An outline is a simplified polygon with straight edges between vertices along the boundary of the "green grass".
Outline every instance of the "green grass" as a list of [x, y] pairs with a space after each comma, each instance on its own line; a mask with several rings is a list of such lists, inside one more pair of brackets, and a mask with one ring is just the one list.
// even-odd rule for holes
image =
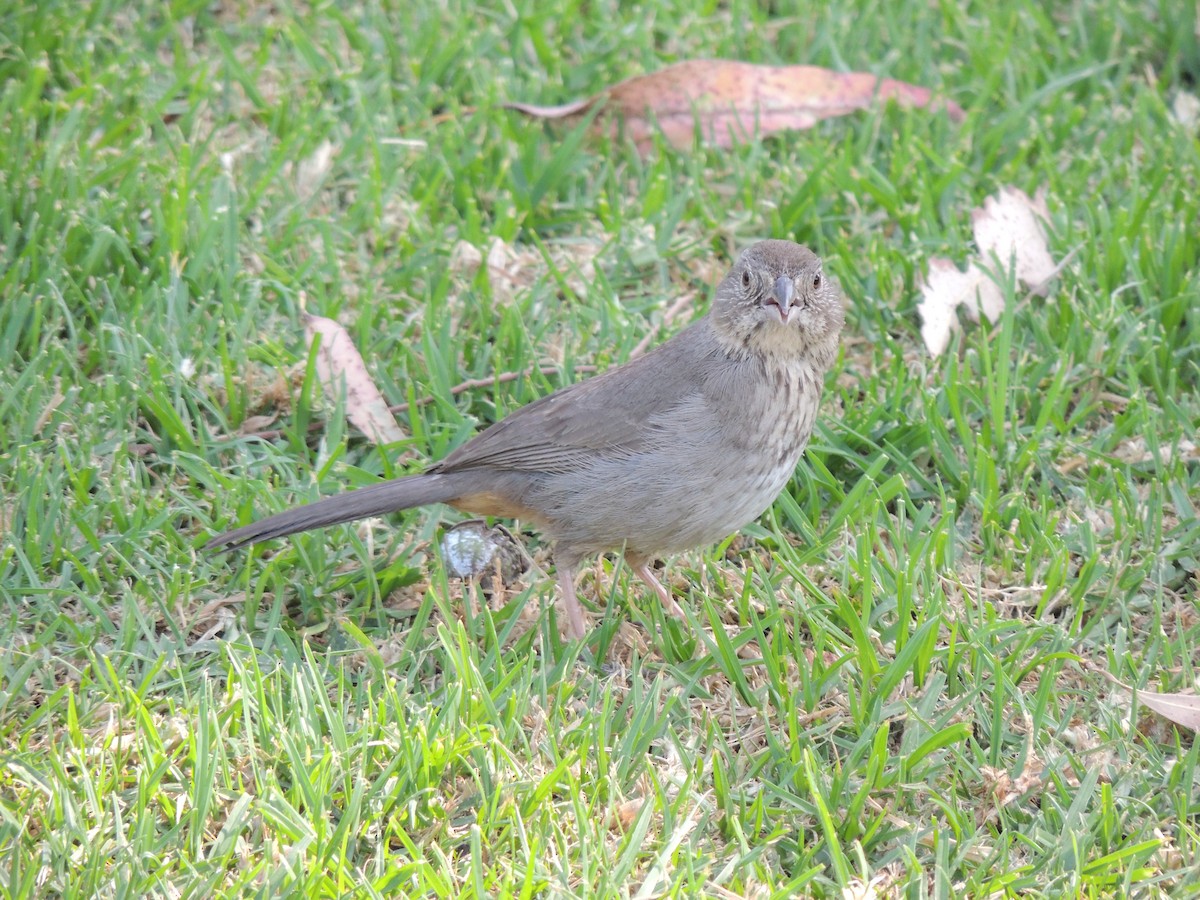
[[[1194, 3], [844, 3], [768, 11], [768, 4], [665, 2], [647, 14], [611, 2], [411, 3], [391, 4], [21, 3], [7, 7], [0, 32], [0, 680], [0, 897], [834, 896], [871, 882], [881, 897], [1189, 895], [1200, 877], [1200, 752], [1191, 735], [1138, 708], [1101, 673], [1150, 690], [1193, 690], [1200, 661], [1200, 131], [1170, 118], [1175, 94], [1200, 80]], [[709, 288], [739, 248], [764, 236], [793, 237], [822, 253], [850, 302], [842, 359], [828, 380], [820, 427], [791, 487], [741, 541], [673, 561], [690, 622], [668, 622], [625, 569], [605, 559], [581, 580], [597, 640], [587, 648], [560, 641], [544, 547], [527, 540], [544, 569], [491, 605], [444, 574], [436, 544], [447, 510], [411, 510], [381, 527], [336, 527], [223, 558], [199, 551], [210, 534], [270, 511], [438, 459], [480, 427], [583, 373], [623, 361], [685, 290], [697, 299], [663, 334], [706, 309]], [[505, 100], [560, 103], [675, 60], [714, 56], [870, 71], [939, 89], [967, 109], [966, 121], [888, 106], [729, 151], [635, 150], [503, 110]], [[1005, 184], [1048, 191], [1054, 256], [1075, 254], [1045, 300], [1015, 294], [1000, 323], [962, 333], [941, 359], [920, 348], [916, 283], [929, 257], [970, 253], [970, 210]], [[313, 388], [300, 316], [306, 308], [345, 323], [391, 404], [434, 396], [399, 417], [412, 442], [383, 452], [359, 438]], [[484, 250], [497, 237], [519, 253], [515, 284], [451, 264], [460, 240]], [[538, 364], [557, 370], [452, 396], [452, 385]], [[328, 141], [335, 150], [327, 172], [306, 165]]]

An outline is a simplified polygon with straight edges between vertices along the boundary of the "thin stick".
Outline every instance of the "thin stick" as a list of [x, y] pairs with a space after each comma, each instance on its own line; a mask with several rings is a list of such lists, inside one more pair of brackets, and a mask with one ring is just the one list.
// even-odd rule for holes
[[[494, 384], [511, 382], [523, 377], [528, 377], [536, 372], [545, 376], [556, 375], [560, 370], [554, 366], [542, 366], [519, 371], [506, 371], [490, 377], [467, 380], [452, 387], [449, 392], [451, 396], [457, 396], [470, 390], [487, 387]], [[406, 403], [389, 406], [389, 411], [396, 415], [409, 411], [410, 404]], [[433, 394], [418, 399], [411, 405], [422, 406], [433, 402], [437, 399]], [[575, 372], [588, 373], [595, 372], [598, 368], [593, 365], [583, 365], [575, 367]]]

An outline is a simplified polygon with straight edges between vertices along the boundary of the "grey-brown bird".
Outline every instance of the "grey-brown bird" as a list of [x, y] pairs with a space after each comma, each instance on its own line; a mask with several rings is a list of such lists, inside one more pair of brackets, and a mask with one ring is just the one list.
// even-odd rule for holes
[[653, 559], [720, 541], [764, 512], [788, 483], [811, 434], [825, 375], [835, 359], [844, 318], [840, 290], [823, 274], [821, 260], [808, 249], [790, 241], [766, 240], [747, 247], [718, 287], [709, 314], [643, 357], [530, 403], [468, 441], [424, 473], [386, 481], [286, 511], [212, 538], [207, 547], [229, 549], [293, 533], [433, 503], [443, 503], [474, 514], [527, 519], [555, 542], [554, 557], [569, 636], [578, 639], [586, 634], [584, 615], [573, 582], [580, 560], [592, 554], [621, 550], [633, 571], [656, 593], [667, 611], [680, 618], [683, 612], [650, 569]]

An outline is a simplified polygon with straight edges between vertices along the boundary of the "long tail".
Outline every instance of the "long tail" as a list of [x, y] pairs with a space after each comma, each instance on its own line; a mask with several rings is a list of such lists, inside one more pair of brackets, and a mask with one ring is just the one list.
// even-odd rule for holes
[[420, 474], [387, 481], [350, 491], [291, 509], [216, 536], [206, 544], [205, 549], [227, 551], [265, 540], [313, 529], [428, 504], [453, 500], [459, 492], [455, 488], [459, 482], [452, 476], [433, 474]]

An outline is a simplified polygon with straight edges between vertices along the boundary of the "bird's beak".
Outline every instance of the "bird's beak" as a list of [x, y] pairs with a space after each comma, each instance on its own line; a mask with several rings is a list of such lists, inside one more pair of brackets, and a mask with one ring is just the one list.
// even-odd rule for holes
[[795, 290], [793, 280], [787, 276], [781, 276], [774, 282], [772, 300], [778, 308], [781, 321], [787, 322], [791, 308]]

